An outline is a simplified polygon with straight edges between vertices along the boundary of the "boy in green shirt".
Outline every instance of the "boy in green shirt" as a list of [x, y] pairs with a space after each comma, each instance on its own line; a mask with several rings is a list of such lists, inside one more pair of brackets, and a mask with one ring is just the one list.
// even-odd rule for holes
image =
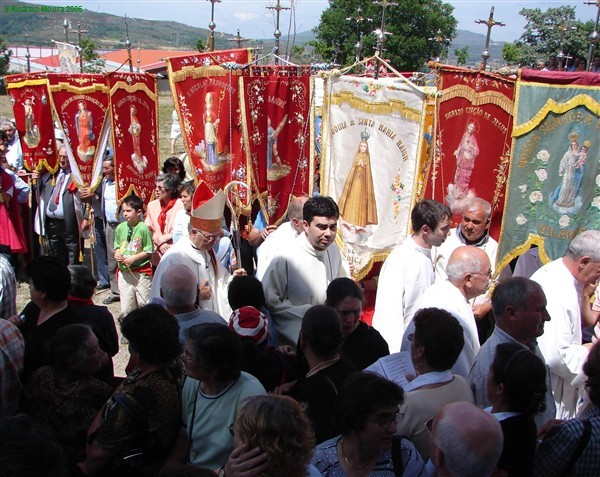
[[115, 230], [114, 255], [118, 265], [118, 285], [120, 294], [121, 312], [125, 315], [141, 306], [149, 303], [150, 295], [152, 271], [150, 260], [153, 251], [152, 238], [151, 232], [141, 219], [143, 212], [143, 201], [133, 193], [124, 199], [121, 205], [121, 212], [126, 221], [118, 225]]

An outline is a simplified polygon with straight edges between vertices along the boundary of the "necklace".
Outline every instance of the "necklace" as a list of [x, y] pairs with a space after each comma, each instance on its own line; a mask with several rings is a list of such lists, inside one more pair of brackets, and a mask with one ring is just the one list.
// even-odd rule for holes
[[343, 456], [346, 463], [351, 469], [360, 470], [364, 470], [370, 463], [370, 461], [365, 464], [362, 466], [353, 465], [345, 453], [344, 448], [344, 438], [342, 438], [340, 444], [342, 455]]
[[333, 364], [339, 360], [340, 356], [338, 355], [333, 358], [322, 362], [318, 364], [309, 370], [305, 377], [307, 378], [315, 374], [319, 371]]

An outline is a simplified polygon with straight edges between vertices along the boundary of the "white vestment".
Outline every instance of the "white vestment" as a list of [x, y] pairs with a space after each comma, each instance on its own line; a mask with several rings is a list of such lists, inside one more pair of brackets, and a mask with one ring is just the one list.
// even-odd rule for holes
[[266, 239], [257, 249], [257, 263], [255, 276], [260, 280], [262, 280], [269, 265], [272, 260], [279, 252], [283, 248], [289, 245], [298, 235], [291, 222], [288, 221], [281, 225], [274, 231], [268, 235]]
[[434, 283], [434, 272], [431, 257], [431, 250], [419, 246], [412, 237], [407, 237], [402, 244], [394, 248], [383, 264], [379, 276], [375, 308], [372, 323], [373, 327], [378, 330], [388, 344], [390, 353], [394, 353], [399, 351], [404, 330], [416, 310], [415, 306], [418, 298], [428, 287]]
[[[458, 247], [468, 245], [461, 240], [459, 233], [459, 228], [453, 228], [446, 239], [441, 246], [432, 248], [432, 257], [435, 269], [435, 282], [447, 280], [446, 268], [449, 257]], [[498, 246], [498, 242], [488, 235], [486, 240], [479, 245], [473, 245], [481, 249], [488, 255], [491, 264], [492, 274], [495, 275], [495, 270]], [[490, 301], [490, 296], [487, 294], [483, 294], [471, 300], [471, 305], [473, 306], [485, 303]], [[511, 277], [510, 267], [505, 267], [501, 272], [498, 278], [498, 281], [504, 280]]]
[[578, 389], [571, 384], [581, 370], [589, 352], [582, 344], [581, 314], [580, 305], [582, 301], [583, 285], [574, 278], [561, 258], [545, 265], [532, 275], [531, 279], [539, 283], [543, 288], [547, 302], [547, 310], [551, 318], [549, 322], [545, 323], [543, 335], [538, 338], [538, 345], [552, 374], [552, 388], [557, 410], [557, 419], [568, 419], [575, 416], [578, 398]]
[[171, 266], [181, 264], [188, 266], [196, 277], [198, 285], [204, 284], [208, 280], [212, 290], [210, 299], [199, 301], [200, 308], [214, 311], [228, 321], [232, 311], [227, 300], [227, 291], [230, 275], [220, 262], [216, 260], [216, 270], [210, 257], [211, 251], [202, 251], [194, 247], [188, 237], [183, 237], [168, 250], [162, 258], [153, 277], [151, 291], [151, 299], [160, 296], [160, 284], [163, 273]]
[[[415, 312], [423, 308], [428, 308], [433, 307], [443, 309], [447, 311], [457, 319], [463, 329], [464, 345], [460, 354], [451, 370], [452, 374], [457, 374], [467, 378], [475, 360], [475, 356], [480, 348], [476, 322], [472, 310], [471, 306], [459, 289], [447, 280], [443, 282], [437, 282], [428, 288], [418, 300]], [[407, 327], [402, 340], [401, 351], [410, 351], [410, 342], [408, 338], [410, 334], [414, 333], [414, 324], [412, 318]]]
[[280, 344], [289, 344], [296, 346], [304, 314], [313, 305], [324, 304], [328, 285], [335, 278], [349, 276], [340, 252], [335, 242], [324, 251], [315, 250], [309, 242], [306, 236], [303, 232], [273, 258], [264, 275], [262, 282], [268, 307], [271, 311], [273, 324]]

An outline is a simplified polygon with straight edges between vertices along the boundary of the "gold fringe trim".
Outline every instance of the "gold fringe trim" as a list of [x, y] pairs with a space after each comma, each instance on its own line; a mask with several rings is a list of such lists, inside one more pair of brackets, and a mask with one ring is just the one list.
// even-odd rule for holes
[[405, 101], [391, 100], [387, 103], [375, 104], [357, 97], [351, 92], [342, 92], [330, 95], [329, 107], [332, 105], [339, 105], [348, 104], [353, 108], [370, 114], [389, 115], [393, 113], [399, 114], [404, 118], [413, 122], [420, 123], [422, 115], [422, 111], [407, 107]]
[[517, 258], [527, 252], [532, 245], [537, 245], [539, 256], [543, 264], [547, 264], [552, 260], [545, 251], [545, 238], [535, 234], [530, 233], [527, 240], [510, 251], [499, 261], [497, 261], [496, 270], [500, 271], [507, 266], [508, 266], [513, 259]]
[[43, 85], [48, 83], [48, 80], [45, 78], [41, 79], [33, 80], [27, 80], [17, 83], [11, 83], [5, 82], [7, 90], [8, 89], [16, 89], [31, 86]]
[[488, 91], [480, 93], [475, 92], [472, 88], [462, 85], [455, 85], [441, 92], [442, 96], [440, 103], [459, 97], [467, 99], [475, 106], [480, 106], [486, 104], [493, 104], [500, 107], [509, 114], [513, 113], [514, 102], [505, 95], [496, 91]]
[[109, 93], [109, 88], [104, 84], [96, 83], [92, 86], [80, 87], [74, 86], [65, 82], [61, 82], [56, 85], [50, 85], [49, 88], [51, 92], [62, 91], [67, 91], [76, 94], [88, 94], [96, 92]]
[[210, 66], [192, 67], [194, 66], [184, 67], [180, 71], [172, 72], [172, 70], [170, 76], [173, 82], [178, 82], [183, 81], [189, 78], [195, 79], [213, 76], [226, 76], [230, 73], [237, 76], [241, 76], [242, 72], [239, 70], [231, 70], [231, 71], [220, 66], [212, 65], [214, 66]]
[[139, 91], [145, 92], [148, 97], [154, 101], [158, 100], [157, 99], [157, 95], [152, 91], [143, 83], [138, 83], [132, 86], [123, 81], [117, 81], [110, 90], [110, 95], [113, 96], [117, 90], [124, 90], [129, 93], [133, 93]]
[[520, 125], [513, 126], [513, 137], [519, 137], [535, 129], [546, 117], [551, 112], [558, 114], [562, 114], [578, 106], [586, 106], [590, 111], [596, 115], [600, 115], [600, 104], [588, 95], [586, 94], [579, 94], [565, 102], [558, 102], [553, 99], [548, 99], [542, 108], [534, 115], [532, 119]]

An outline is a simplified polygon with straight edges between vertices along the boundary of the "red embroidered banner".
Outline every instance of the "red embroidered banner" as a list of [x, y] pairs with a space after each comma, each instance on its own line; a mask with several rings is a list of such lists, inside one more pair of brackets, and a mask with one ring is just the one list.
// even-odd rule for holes
[[189, 159], [197, 177], [202, 177], [213, 191], [224, 188], [231, 180], [247, 181], [246, 163], [242, 148], [241, 118], [238, 103], [238, 80], [242, 70], [231, 66], [251, 62], [251, 49], [238, 49], [204, 53], [167, 59], [170, 83], [174, 99], [175, 106], [182, 124], [182, 135]]
[[269, 224], [277, 224], [284, 219], [290, 199], [308, 192], [310, 185], [310, 140], [311, 84], [309, 67], [270, 66], [251, 67], [249, 76], [243, 76], [241, 80], [241, 107], [245, 121], [244, 141], [253, 187], [263, 212]]
[[461, 210], [467, 198], [478, 196], [490, 202], [493, 210], [490, 233], [496, 240], [499, 234], [502, 212], [499, 202], [503, 195], [511, 147], [512, 113], [514, 97], [514, 81], [493, 74], [446, 66], [440, 66], [440, 83], [441, 97], [438, 104], [438, 119], [436, 127], [435, 154], [424, 196], [446, 202], [454, 212], [456, 221], [460, 221]]
[[58, 169], [51, 106], [49, 101], [47, 73], [11, 75], [4, 78], [10, 95], [17, 128], [21, 142], [25, 167], [30, 171], [45, 168], [53, 174]]
[[90, 187], [95, 188], [101, 180], [101, 171], [102, 161], [108, 140], [109, 128], [108, 116], [109, 106], [108, 86], [105, 75], [95, 74], [49, 74], [48, 78], [52, 104], [71, 151], [70, 159], [74, 182], [80, 188]]
[[153, 198], [155, 179], [159, 169], [158, 144], [157, 84], [154, 76], [148, 74], [130, 73], [112, 73], [107, 76], [108, 85], [110, 90], [110, 105], [115, 165], [115, 179], [117, 186], [117, 197], [118, 203], [132, 192], [141, 197], [146, 205]]

